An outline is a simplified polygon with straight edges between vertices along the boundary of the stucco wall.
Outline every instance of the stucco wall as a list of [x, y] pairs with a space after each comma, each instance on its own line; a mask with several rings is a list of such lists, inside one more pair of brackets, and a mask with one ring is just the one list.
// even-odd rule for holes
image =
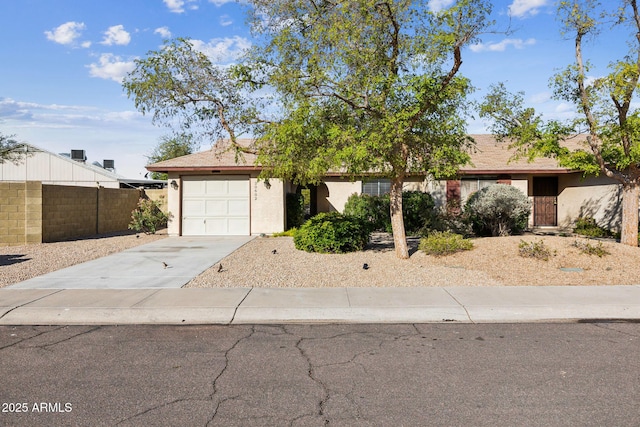
[[583, 216], [594, 217], [599, 225], [612, 230], [619, 230], [621, 218], [621, 194], [620, 187], [615, 180], [602, 176], [583, 179], [580, 173], [559, 176], [558, 213], [558, 226], [570, 227], [578, 217]]
[[263, 180], [258, 180], [257, 175], [253, 175], [250, 179], [251, 197], [251, 234], [255, 235], [263, 233], [270, 234], [284, 231], [285, 227], [285, 186], [282, 180], [278, 179], [270, 179], [268, 183]]
[[[342, 212], [349, 196], [355, 193], [360, 194], [362, 187], [362, 181], [351, 181], [338, 178], [327, 178], [324, 183], [329, 194], [319, 192], [318, 197], [318, 209], [320, 212], [325, 211], [329, 212], [334, 211]], [[324, 197], [320, 197], [322, 193]]]

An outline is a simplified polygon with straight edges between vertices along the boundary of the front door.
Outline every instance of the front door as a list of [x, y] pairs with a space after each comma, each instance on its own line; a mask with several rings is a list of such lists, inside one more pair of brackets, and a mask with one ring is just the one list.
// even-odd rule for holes
[[557, 205], [558, 177], [533, 177], [534, 219], [534, 226], [557, 226]]

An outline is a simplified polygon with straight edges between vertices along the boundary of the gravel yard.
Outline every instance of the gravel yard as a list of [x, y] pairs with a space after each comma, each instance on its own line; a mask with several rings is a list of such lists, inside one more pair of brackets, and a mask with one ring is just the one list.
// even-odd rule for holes
[[[444, 257], [428, 256], [417, 250], [418, 239], [410, 239], [411, 257], [408, 261], [396, 259], [389, 235], [376, 234], [364, 252], [337, 255], [308, 253], [296, 250], [290, 237], [257, 237], [221, 261], [222, 272], [217, 264], [188, 283], [186, 287], [360, 287], [423, 286], [608, 285], [625, 285], [640, 284], [640, 249], [625, 246], [609, 241], [603, 242], [603, 248], [612, 254], [601, 257], [583, 254], [572, 245], [576, 240], [596, 246], [599, 242], [576, 237], [538, 236], [532, 235], [473, 239], [475, 249]], [[0, 287], [166, 237], [165, 229], [159, 235], [121, 234], [45, 244], [0, 247]], [[518, 256], [518, 245], [522, 240], [529, 242], [541, 242], [556, 254], [546, 261]], [[365, 262], [370, 268], [363, 269]]]
[[[186, 285], [186, 287], [393, 287], [442, 286], [591, 285], [623, 285], [640, 284], [640, 249], [625, 246], [612, 242], [603, 242], [603, 248], [612, 254], [601, 257], [584, 254], [572, 245], [576, 240], [597, 246], [599, 242], [582, 238], [550, 236], [541, 237], [532, 235], [473, 239], [474, 250], [443, 257], [428, 256], [417, 250], [418, 239], [410, 239], [412, 254], [409, 260], [397, 260], [389, 235], [374, 235], [366, 251], [347, 254], [315, 254], [296, 250], [290, 237], [264, 237], [255, 239], [221, 261], [223, 271], [219, 272], [217, 265], [206, 271]], [[529, 242], [541, 242], [556, 254], [547, 261], [520, 257], [518, 246], [522, 240]], [[365, 262], [370, 268], [363, 269]]]

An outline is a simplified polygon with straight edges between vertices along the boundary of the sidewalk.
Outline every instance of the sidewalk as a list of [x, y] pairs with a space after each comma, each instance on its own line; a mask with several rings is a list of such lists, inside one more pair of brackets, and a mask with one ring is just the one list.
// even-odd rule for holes
[[300, 289], [233, 288], [217, 289], [0, 289], [0, 325], [42, 325], [185, 324], [346, 323], [499, 323], [640, 319], [640, 285], [631, 286], [485, 287], [410, 288], [322, 288]]

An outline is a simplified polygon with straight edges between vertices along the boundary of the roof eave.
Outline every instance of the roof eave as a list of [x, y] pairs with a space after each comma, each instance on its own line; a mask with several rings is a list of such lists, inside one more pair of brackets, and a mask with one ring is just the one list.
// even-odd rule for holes
[[149, 165], [144, 168], [152, 172], [168, 173], [169, 172], [199, 172], [228, 171], [261, 171], [263, 168], [256, 166], [198, 166], [182, 167], [178, 166], [166, 167]]

